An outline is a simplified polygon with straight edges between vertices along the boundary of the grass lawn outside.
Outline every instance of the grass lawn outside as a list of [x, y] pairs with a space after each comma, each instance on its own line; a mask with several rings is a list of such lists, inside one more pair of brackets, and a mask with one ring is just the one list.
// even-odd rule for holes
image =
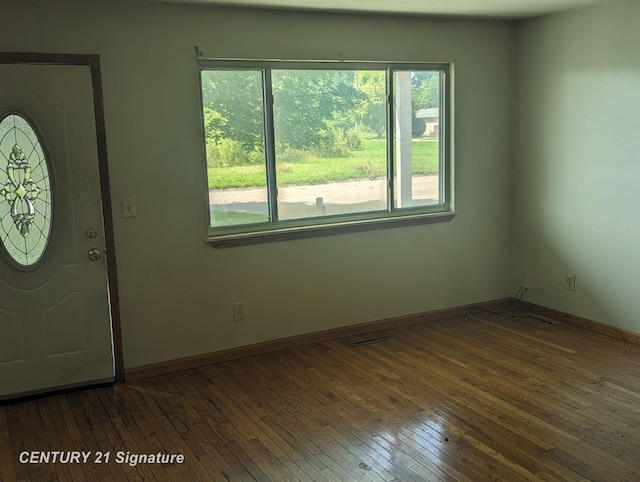
[[210, 226], [225, 226], [243, 224], [249, 224], [265, 222], [269, 221], [268, 215], [239, 211], [223, 211], [217, 210], [212, 206], [210, 209]]
[[[360, 148], [351, 152], [350, 157], [328, 158], [308, 156], [298, 162], [277, 161], [277, 172], [278, 186], [318, 184], [364, 179], [384, 178], [386, 174], [386, 141], [373, 138], [364, 138]], [[251, 165], [250, 166], [212, 167], [208, 168], [208, 181], [210, 189], [225, 189], [262, 186], [266, 185], [265, 165]], [[426, 139], [414, 139], [412, 143], [412, 167], [413, 175], [430, 175], [438, 173], [439, 165], [438, 138], [428, 138]]]

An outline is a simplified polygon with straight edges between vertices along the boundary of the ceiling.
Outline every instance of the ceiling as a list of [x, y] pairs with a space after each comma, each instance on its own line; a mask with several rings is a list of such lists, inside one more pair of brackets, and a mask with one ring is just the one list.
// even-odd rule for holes
[[357, 12], [439, 16], [453, 16], [508, 19], [522, 19], [570, 10], [599, 3], [611, 2], [617, 0], [146, 0], [176, 3], [194, 3], [233, 6], [297, 9], [328, 11]]

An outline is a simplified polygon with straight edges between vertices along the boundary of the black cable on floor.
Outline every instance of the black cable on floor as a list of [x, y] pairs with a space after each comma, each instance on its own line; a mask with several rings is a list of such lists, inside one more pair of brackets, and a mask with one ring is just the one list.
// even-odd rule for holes
[[472, 306], [468, 308], [465, 313], [465, 318], [466, 320], [468, 315], [471, 310], [475, 310], [497, 315], [502, 314], [509, 310], [515, 303], [519, 302], [522, 297], [526, 291], [526, 288], [520, 287], [514, 298], [510, 302], [505, 308], [499, 311], [493, 311], [484, 309], [476, 306]]
[[539, 320], [546, 324], [556, 325], [556, 321], [549, 321], [534, 315], [516, 315], [515, 313], [517, 309], [521, 307], [522, 299], [528, 288], [521, 286], [509, 304], [503, 309], [499, 311], [493, 311], [474, 306], [468, 307], [465, 313], [465, 320], [466, 320], [470, 311], [475, 310], [491, 314], [499, 315], [504, 313], [511, 309], [511, 318], [531, 318]]
[[[557, 321], [552, 321], [536, 316], [532, 314], [525, 314], [517, 315], [515, 314], [516, 310], [520, 307], [520, 300], [518, 300], [513, 309], [511, 315], [512, 318], [532, 318], [540, 321], [546, 324], [555, 325]], [[521, 308], [528, 312], [530, 310], [526, 310], [526, 308]], [[524, 291], [528, 290], [524, 287]]]

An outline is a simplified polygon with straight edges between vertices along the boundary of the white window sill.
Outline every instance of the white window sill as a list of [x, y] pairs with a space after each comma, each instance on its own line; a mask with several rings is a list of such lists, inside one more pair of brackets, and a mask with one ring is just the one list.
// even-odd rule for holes
[[435, 213], [406, 215], [354, 221], [341, 221], [325, 224], [272, 227], [263, 230], [229, 233], [211, 234], [206, 241], [215, 248], [225, 248], [290, 240], [369, 231], [436, 223], [448, 222], [456, 216], [454, 212]]

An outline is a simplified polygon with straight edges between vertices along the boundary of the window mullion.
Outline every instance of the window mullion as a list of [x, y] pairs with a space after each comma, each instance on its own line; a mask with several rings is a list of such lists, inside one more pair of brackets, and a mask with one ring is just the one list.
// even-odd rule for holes
[[277, 198], [278, 194], [277, 189], [275, 149], [274, 125], [273, 112], [273, 98], [271, 68], [266, 68], [263, 72], [263, 98], [264, 106], [263, 110], [264, 114], [266, 173], [267, 179], [267, 186], [269, 221], [274, 223], [278, 223], [278, 209]]
[[440, 109], [438, 113], [440, 117], [439, 121], [440, 129], [439, 135], [442, 140], [438, 146], [438, 171], [440, 174], [439, 182], [440, 186], [439, 191], [440, 195], [439, 204], [445, 204], [448, 196], [446, 189], [445, 179], [447, 178], [446, 174], [445, 159], [445, 148], [447, 132], [446, 127], [445, 107], [446, 107], [445, 97], [447, 93], [445, 85], [445, 74], [441, 71], [439, 75], [440, 88], [439, 105]]
[[448, 109], [444, 107], [449, 105], [448, 98], [448, 80], [446, 71], [440, 71], [439, 76], [439, 107], [439, 133], [441, 141], [439, 144], [439, 171], [440, 175], [439, 180], [439, 191], [440, 195], [439, 204], [448, 206], [449, 195], [447, 182], [449, 178], [449, 168], [447, 160], [449, 146], [448, 137], [448, 117], [447, 119]]
[[391, 68], [386, 68], [386, 120], [387, 124], [386, 128], [387, 146], [387, 209], [390, 213], [393, 209], [395, 193], [394, 178], [394, 154], [395, 150], [394, 137], [394, 115], [393, 92], [393, 72]]

